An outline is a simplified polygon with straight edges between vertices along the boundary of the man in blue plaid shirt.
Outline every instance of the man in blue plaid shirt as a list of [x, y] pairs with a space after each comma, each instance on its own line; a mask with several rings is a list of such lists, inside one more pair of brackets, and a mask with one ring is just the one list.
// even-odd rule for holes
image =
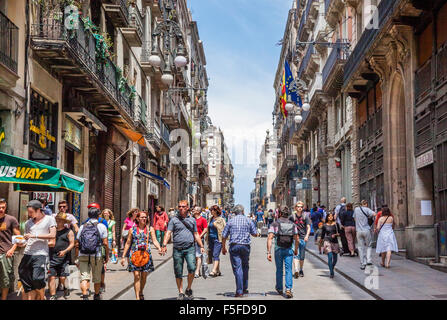
[[237, 286], [235, 297], [242, 297], [243, 295], [248, 293], [248, 282], [249, 260], [251, 239], [250, 235], [257, 237], [257, 232], [256, 227], [253, 221], [244, 215], [244, 207], [241, 205], [237, 205], [234, 211], [236, 216], [227, 222], [222, 234], [222, 252], [224, 255], [227, 253], [226, 242], [229, 236], [230, 249], [229, 249], [231, 262], [236, 282], [236, 288]]

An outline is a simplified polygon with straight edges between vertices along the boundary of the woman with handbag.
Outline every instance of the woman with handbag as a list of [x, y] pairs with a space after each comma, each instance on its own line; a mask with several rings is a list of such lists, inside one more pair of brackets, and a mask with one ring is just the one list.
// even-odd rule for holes
[[378, 222], [378, 231], [379, 229], [376, 249], [376, 253], [380, 254], [382, 259], [381, 264], [382, 267], [388, 268], [390, 267], [390, 263], [392, 251], [398, 252], [398, 247], [396, 238], [393, 230], [394, 226], [394, 218], [391, 214], [389, 208], [385, 208], [382, 210], [382, 214]]
[[210, 208], [212, 216], [208, 224], [208, 263], [212, 257], [213, 267], [212, 272], [208, 275], [211, 277], [221, 276], [220, 267], [220, 255], [222, 248], [222, 233], [226, 224], [225, 220], [222, 216], [222, 212], [219, 206], [215, 205]]
[[326, 221], [322, 229], [321, 238], [324, 242], [324, 251], [328, 256], [328, 264], [330, 272], [330, 278], [334, 278], [334, 269], [337, 262], [337, 256], [340, 250], [341, 244], [340, 234], [339, 232], [340, 228], [339, 224], [335, 222], [334, 214], [331, 212], [326, 215]]
[[144, 300], [143, 290], [145, 286], [148, 273], [154, 270], [153, 260], [152, 258], [149, 240], [151, 238], [154, 245], [158, 249], [160, 256], [162, 253], [162, 249], [156, 238], [154, 227], [149, 226], [148, 215], [145, 211], [139, 211], [136, 215], [135, 222], [137, 224], [130, 229], [123, 253], [121, 263], [123, 266], [126, 259], [126, 255], [130, 247], [130, 257], [128, 265], [128, 271], [134, 273], [134, 288], [137, 300]]

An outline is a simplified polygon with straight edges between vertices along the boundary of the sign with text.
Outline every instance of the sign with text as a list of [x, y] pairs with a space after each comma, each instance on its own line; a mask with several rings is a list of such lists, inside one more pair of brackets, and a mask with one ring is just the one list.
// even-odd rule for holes
[[47, 199], [48, 205], [54, 205], [54, 201], [55, 193], [53, 192], [33, 192], [33, 199], [39, 199], [42, 197]]
[[433, 150], [431, 150], [421, 155], [416, 158], [416, 168], [419, 169], [429, 165], [433, 163]]

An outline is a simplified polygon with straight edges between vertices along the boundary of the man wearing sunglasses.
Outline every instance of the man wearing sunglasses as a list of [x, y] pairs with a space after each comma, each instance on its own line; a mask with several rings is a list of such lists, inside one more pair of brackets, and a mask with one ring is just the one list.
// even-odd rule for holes
[[[67, 220], [67, 224], [65, 224], [65, 228], [72, 229], [75, 234], [79, 231], [79, 228], [77, 219], [73, 215], [68, 212], [68, 202], [65, 200], [60, 200], [58, 204], [58, 213], [59, 213], [62, 212], [66, 214]], [[52, 216], [56, 219], [57, 213], [52, 214]]]
[[[194, 278], [196, 267], [196, 251], [194, 245], [196, 241], [200, 249], [201, 254], [205, 253], [204, 247], [201, 239], [199, 235], [196, 221], [194, 217], [189, 216], [189, 208], [187, 200], [181, 200], [178, 205], [179, 213], [170, 220], [168, 225], [168, 229], [164, 239], [163, 247], [162, 248], [165, 255], [167, 251], [167, 245], [172, 233], [173, 239], [173, 255], [174, 271], [179, 294], [178, 300], [185, 300], [185, 294], [187, 299], [193, 299], [193, 292], [191, 288]], [[185, 260], [186, 260], [188, 274], [187, 279], [187, 287], [184, 295], [183, 290], [183, 268]]]

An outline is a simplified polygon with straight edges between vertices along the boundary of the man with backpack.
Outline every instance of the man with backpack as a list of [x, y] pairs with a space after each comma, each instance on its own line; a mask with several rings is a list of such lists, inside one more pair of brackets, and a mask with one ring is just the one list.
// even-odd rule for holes
[[[297, 228], [299, 240], [298, 241], [298, 254], [294, 256], [293, 262], [295, 271], [294, 274], [295, 279], [298, 279], [298, 277], [304, 277], [303, 268], [305, 256], [305, 251], [308, 240], [310, 235], [311, 227], [312, 222], [310, 218], [305, 216], [303, 212], [304, 207], [304, 203], [302, 201], [298, 201], [295, 206], [295, 210], [289, 218], [289, 220], [295, 224]], [[299, 262], [299, 273], [298, 270], [298, 260]]]
[[275, 237], [275, 252], [274, 250], [276, 269], [276, 291], [281, 295], [283, 295], [283, 267], [285, 270], [285, 284], [286, 290], [285, 292], [286, 298], [292, 298], [293, 277], [292, 272], [293, 258], [298, 252], [298, 245], [299, 243], [298, 230], [295, 224], [288, 219], [289, 215], [289, 211], [287, 207], [285, 207], [281, 210], [279, 219], [271, 224], [267, 243], [267, 260], [272, 262], [271, 250], [273, 239]]
[[[100, 210], [95, 207], [88, 208], [88, 214], [89, 220], [81, 226], [77, 235], [76, 246], [76, 257], [79, 257], [76, 263], [80, 269], [82, 298], [84, 300], [88, 300], [88, 295], [87, 293], [90, 287], [90, 279], [92, 276], [92, 281], [94, 284], [94, 300], [100, 300], [101, 274], [104, 263], [108, 262], [109, 253], [108, 242], [108, 231], [104, 224], [98, 222], [98, 218], [100, 214]], [[102, 253], [102, 246], [104, 246], [106, 253], [104, 259]]]
[[374, 223], [374, 218], [376, 214], [374, 211], [368, 208], [368, 203], [365, 199], [361, 201], [361, 206], [355, 208], [354, 211], [353, 217], [355, 221], [355, 224], [357, 236], [357, 243], [360, 259], [360, 269], [363, 270], [366, 268], [366, 265], [372, 265], [372, 242], [371, 227]]

